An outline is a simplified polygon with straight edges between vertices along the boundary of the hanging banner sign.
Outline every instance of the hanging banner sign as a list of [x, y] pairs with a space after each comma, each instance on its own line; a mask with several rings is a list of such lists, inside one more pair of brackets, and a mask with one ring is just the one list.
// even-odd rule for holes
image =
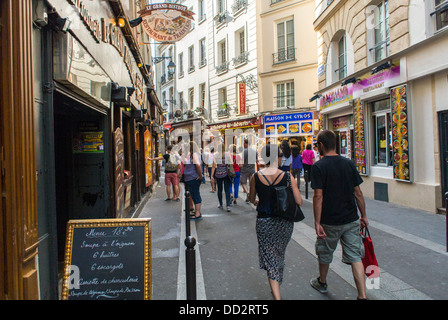
[[154, 4], [146, 5], [144, 9], [138, 12], [143, 19], [142, 24], [145, 31], [150, 37], [157, 41], [164, 42], [174, 42], [179, 40], [186, 36], [190, 32], [194, 13], [188, 10], [186, 6], [169, 3], [161, 3], [159, 4]]

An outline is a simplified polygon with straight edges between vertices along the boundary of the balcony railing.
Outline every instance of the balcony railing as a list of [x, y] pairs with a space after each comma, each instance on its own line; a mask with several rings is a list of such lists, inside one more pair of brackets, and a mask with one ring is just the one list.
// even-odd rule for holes
[[271, 0], [271, 5], [278, 3], [284, 0]]
[[168, 73], [168, 81], [175, 79], [174, 78], [174, 73]]
[[161, 77], [161, 81], [160, 79], [162, 85], [166, 83], [167, 81], [166, 75], [164, 73]]
[[249, 52], [245, 52], [241, 54], [238, 56], [239, 57], [233, 58], [233, 62], [234, 66], [237, 66], [245, 63], [249, 61], [248, 60]]
[[184, 76], [184, 72], [182, 69], [180, 72], [179, 70], [178, 78], [182, 78]]
[[284, 108], [288, 107], [290, 108], [294, 108], [295, 102], [295, 96], [293, 95], [284, 95], [280, 96], [274, 97], [274, 104], [276, 108]]
[[248, 1], [246, 0], [235, 0], [232, 6], [232, 13], [234, 14], [247, 7], [248, 5]]
[[226, 108], [222, 109], [220, 107], [217, 111], [218, 118], [219, 117], [225, 117], [230, 116], [230, 108]]
[[223, 11], [225, 12], [221, 12], [216, 15], [214, 19], [215, 19], [217, 26], [219, 26], [225, 23], [226, 21], [227, 15], [227, 11]]
[[273, 64], [276, 64], [291, 61], [295, 60], [295, 54], [296, 48], [289, 48], [287, 49], [282, 49], [277, 52], [278, 53], [273, 53]]
[[195, 70], [195, 66], [193, 65], [191, 66], [189, 66], [188, 71], [188, 73], [194, 72]]
[[216, 67], [216, 72], [217, 74], [221, 74], [227, 72], [229, 70], [229, 66], [230, 62], [223, 62], [222, 64]]
[[199, 65], [200, 68], [206, 65], [207, 64], [207, 60], [208, 59], [204, 58], [200, 60]]

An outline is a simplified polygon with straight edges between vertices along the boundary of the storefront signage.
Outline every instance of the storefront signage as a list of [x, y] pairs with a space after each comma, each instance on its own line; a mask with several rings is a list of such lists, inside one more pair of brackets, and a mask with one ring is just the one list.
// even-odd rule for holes
[[303, 112], [305, 113], [285, 114], [264, 116], [265, 130], [266, 136], [290, 136], [309, 135], [313, 135], [313, 124], [314, 126], [313, 117], [313, 112]]
[[252, 119], [234, 121], [225, 123], [208, 125], [209, 130], [218, 130], [233, 129], [245, 127], [252, 127], [259, 126], [260, 124], [257, 118], [250, 118]]
[[394, 87], [391, 91], [392, 121], [392, 140], [394, 179], [406, 181], [411, 181], [410, 176], [410, 165], [409, 142], [409, 132], [407, 90], [406, 85]]
[[354, 141], [355, 155], [354, 159], [355, 161], [355, 165], [359, 173], [364, 175], [367, 174], [366, 165], [366, 153], [365, 144], [364, 121], [364, 117], [362, 101], [359, 98], [354, 100], [354, 109], [353, 113], [354, 121]]
[[353, 96], [353, 84], [349, 84], [337, 88], [322, 94], [322, 96], [319, 100], [320, 104], [320, 110], [345, 102], [352, 100]]
[[146, 5], [144, 9], [138, 12], [143, 19], [142, 25], [145, 31], [149, 36], [157, 41], [164, 42], [174, 42], [179, 40], [186, 36], [190, 32], [194, 13], [188, 10], [186, 6], [169, 3], [160, 3], [158, 4], [152, 4]]
[[365, 94], [382, 88], [386, 88], [390, 87], [399, 83], [400, 79], [400, 66], [398, 65], [385, 70], [379, 72], [373, 75], [369, 74], [359, 78], [361, 80], [354, 84], [353, 89], [353, 98], [358, 98]]
[[72, 220], [68, 222], [66, 239], [65, 260], [65, 267], [63, 276], [62, 295], [62, 300], [150, 300], [152, 295], [151, 272], [151, 219], [133, 219], [126, 219]]
[[152, 173], [152, 162], [148, 160], [147, 159], [151, 157], [152, 152], [151, 135], [150, 131], [147, 129], [144, 133], [144, 145], [145, 165], [145, 186], [148, 187], [153, 184]]
[[135, 71], [136, 64], [132, 53], [126, 44], [126, 40], [120, 28], [120, 27], [109, 21], [107, 21], [103, 18], [98, 19], [93, 16], [85, 4], [86, 1], [74, 0], [67, 0], [70, 4], [74, 6], [78, 12], [81, 20], [90, 32], [97, 43], [103, 42], [111, 44], [118, 51], [124, 62], [129, 73], [132, 83], [136, 90], [136, 100], [140, 105], [144, 105], [144, 88], [142, 76], [139, 72]]
[[238, 107], [239, 113], [240, 114], [246, 114], [246, 88], [245, 83], [238, 83], [238, 103], [239, 109]]

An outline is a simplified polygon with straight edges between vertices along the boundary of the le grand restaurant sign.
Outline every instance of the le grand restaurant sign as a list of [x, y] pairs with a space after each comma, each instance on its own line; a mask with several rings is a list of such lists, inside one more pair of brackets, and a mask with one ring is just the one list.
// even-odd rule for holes
[[179, 40], [188, 34], [191, 29], [194, 12], [188, 11], [186, 6], [170, 3], [160, 3], [158, 4], [152, 4], [146, 5], [144, 9], [138, 12], [143, 19], [142, 24], [145, 31], [149, 36], [157, 41], [166, 42], [174, 42]]

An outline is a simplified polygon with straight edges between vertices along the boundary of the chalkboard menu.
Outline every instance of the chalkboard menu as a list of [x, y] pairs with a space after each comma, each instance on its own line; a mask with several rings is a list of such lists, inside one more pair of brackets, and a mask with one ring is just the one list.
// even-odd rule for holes
[[99, 220], [72, 220], [68, 222], [65, 255], [65, 264], [62, 293], [62, 300], [150, 300], [152, 295], [151, 282], [151, 219], [101, 219]]

